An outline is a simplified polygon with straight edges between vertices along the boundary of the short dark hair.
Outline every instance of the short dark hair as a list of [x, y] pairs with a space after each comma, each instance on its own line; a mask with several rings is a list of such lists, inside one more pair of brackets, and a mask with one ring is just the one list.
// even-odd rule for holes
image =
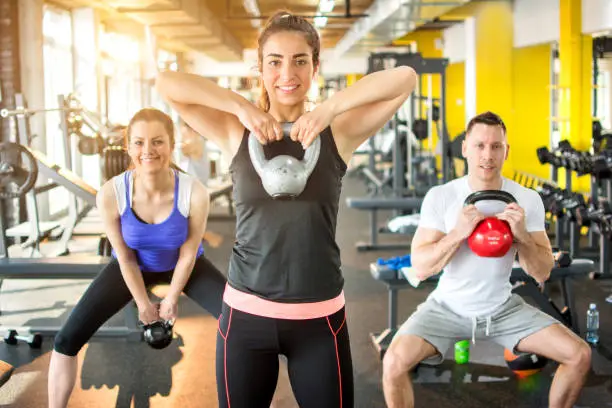
[[504, 134], [506, 134], [506, 127], [503, 121], [500, 116], [490, 111], [488, 111], [483, 113], [479, 114], [471, 119], [467, 125], [466, 134], [470, 135], [469, 134], [474, 126], [477, 124], [483, 124], [491, 126], [498, 126], [502, 129]]

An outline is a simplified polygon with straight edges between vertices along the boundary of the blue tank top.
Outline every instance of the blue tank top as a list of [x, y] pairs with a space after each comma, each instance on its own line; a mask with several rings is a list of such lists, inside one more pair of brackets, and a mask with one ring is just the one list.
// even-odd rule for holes
[[[180, 213], [178, 206], [179, 178], [175, 170], [174, 204], [172, 212], [167, 219], [157, 224], [149, 224], [142, 221], [134, 214], [131, 205], [129, 178], [129, 170], [123, 174], [126, 190], [126, 208], [120, 218], [122, 235], [127, 246], [135, 252], [141, 271], [146, 272], [162, 272], [174, 270], [179, 257], [180, 248], [187, 239], [189, 228], [189, 219]], [[204, 251], [201, 243], [197, 253], [197, 257], [201, 256]]]

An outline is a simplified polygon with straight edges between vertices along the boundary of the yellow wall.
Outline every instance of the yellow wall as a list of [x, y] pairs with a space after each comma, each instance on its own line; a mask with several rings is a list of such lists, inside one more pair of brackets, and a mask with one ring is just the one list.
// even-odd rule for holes
[[446, 118], [450, 139], [454, 139], [457, 135], [464, 131], [466, 126], [465, 115], [465, 63], [461, 62], [459, 63], [450, 64], [447, 68]]
[[[463, 19], [473, 16], [476, 30], [476, 113], [490, 110], [500, 114], [508, 126], [508, 136], [511, 147], [509, 160], [505, 166], [504, 175], [510, 178], [514, 170], [530, 173], [546, 179], [551, 175], [549, 165], [541, 165], [537, 159], [536, 149], [541, 146], [550, 147], [550, 44], [518, 48], [513, 46], [513, 18], [511, 1], [492, 2], [470, 2], [445, 14], [441, 19]], [[591, 146], [591, 112], [592, 74], [591, 59], [592, 37], [581, 33], [581, 0], [559, 0], [560, 10], [560, 48], [561, 58], [560, 89], [556, 91], [559, 102], [559, 123], [561, 130], [561, 139], [567, 138], [576, 149], [585, 150]], [[463, 126], [465, 107], [456, 105], [454, 96], [465, 83], [462, 77], [465, 69], [454, 63], [448, 68], [447, 108], [447, 119], [451, 138], [455, 136], [459, 125]], [[574, 178], [573, 191], [589, 191], [589, 177]], [[563, 187], [565, 171], [560, 171], [559, 182]]]
[[[393, 42], [393, 44], [398, 46], [405, 45], [416, 44], [416, 52], [420, 53], [423, 58], [443, 58], [442, 32], [438, 30], [415, 31]], [[431, 96], [434, 98], [439, 98], [441, 93], [441, 75], [431, 74]], [[423, 96], [428, 96], [428, 74], [423, 74], [421, 78], [420, 89], [416, 92]], [[432, 133], [432, 140], [434, 147], [438, 142], [438, 132], [434, 125]], [[423, 118], [426, 118], [427, 106], [427, 101], [422, 101], [421, 110]], [[429, 149], [428, 142], [426, 139], [423, 143], [424, 148]], [[418, 107], [415, 107], [416, 117], [418, 117]]]
[[[502, 117], [507, 126], [509, 138], [514, 132], [512, 109], [513, 89], [512, 61], [513, 49], [513, 11], [511, 2], [489, 2], [484, 3], [476, 3], [477, 7], [474, 15], [476, 28], [476, 114], [491, 110]], [[513, 174], [512, 162], [508, 161], [504, 167], [503, 173], [507, 178]]]
[[513, 80], [513, 103], [514, 109], [512, 121], [514, 127], [507, 137], [510, 147], [509, 163], [514, 169], [548, 179], [550, 174], [549, 166], [540, 164], [537, 158], [536, 149], [542, 146], [549, 146], [550, 88], [550, 45], [547, 44], [514, 49], [512, 62]]
[[442, 38], [443, 38], [441, 30], [425, 30], [421, 31], [412, 32], [394, 41], [393, 44], [398, 46], [416, 43], [417, 47], [417, 52], [421, 53], [426, 58], [442, 58], [443, 56]]

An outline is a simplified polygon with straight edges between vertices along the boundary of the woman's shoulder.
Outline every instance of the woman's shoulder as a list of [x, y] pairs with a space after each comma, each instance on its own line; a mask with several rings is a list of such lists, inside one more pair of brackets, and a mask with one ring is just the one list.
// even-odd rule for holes
[[179, 209], [184, 216], [188, 216], [190, 212], [190, 209], [202, 207], [203, 202], [208, 202], [209, 198], [208, 189], [195, 177], [189, 174], [178, 172], [179, 192]]

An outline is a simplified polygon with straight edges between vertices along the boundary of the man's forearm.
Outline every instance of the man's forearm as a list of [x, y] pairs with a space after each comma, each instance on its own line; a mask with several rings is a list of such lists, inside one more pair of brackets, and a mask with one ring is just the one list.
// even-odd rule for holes
[[547, 280], [554, 265], [554, 260], [551, 249], [547, 247], [539, 245], [530, 236], [517, 244], [519, 263], [525, 272], [529, 275], [533, 277], [536, 281], [541, 283]]
[[435, 243], [413, 249], [411, 256], [411, 260], [412, 266], [416, 269], [419, 279], [424, 280], [442, 271], [454, 255], [464, 240], [453, 230], [439, 241]]

